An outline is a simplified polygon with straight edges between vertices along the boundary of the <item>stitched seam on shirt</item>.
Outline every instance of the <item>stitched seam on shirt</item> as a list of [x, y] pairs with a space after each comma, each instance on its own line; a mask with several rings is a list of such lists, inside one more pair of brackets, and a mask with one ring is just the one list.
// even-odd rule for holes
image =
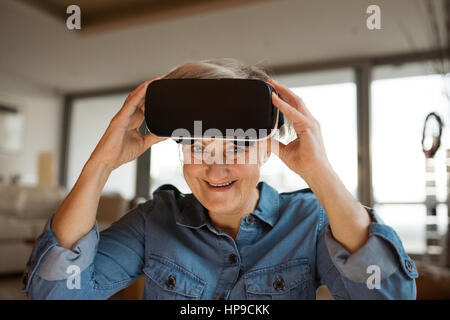
[[[94, 270], [92, 274], [90, 281], [94, 282], [93, 283], [93, 289], [98, 290], [107, 290], [114, 289], [118, 286], [120, 286], [124, 283], [131, 282], [135, 280], [142, 275], [140, 274], [137, 276], [131, 277], [128, 279], [119, 280], [114, 282], [102, 285], [98, 284], [97, 283], [94, 278], [95, 269], [95, 265], [93, 265], [95, 260], [95, 258], [94, 257], [94, 261], [90, 264], [94, 266]], [[143, 237], [144, 245], [144, 255], [145, 253], [145, 236], [146, 234], [145, 229], [146, 217], [143, 213], [142, 207], [146, 206], [144, 204], [139, 207], [135, 208], [140, 215], [141, 215], [144, 220], [144, 233]], [[126, 226], [133, 230], [133, 232], [134, 232], [138, 233], [135, 228], [132, 227], [131, 224], [127, 223]], [[151, 203], [149, 207], [149, 212], [154, 204], [154, 201], [151, 201]], [[129, 248], [138, 256], [140, 255], [133, 248]], [[107, 256], [111, 259], [112, 257]], [[100, 240], [100, 237], [97, 239]], [[98, 248], [98, 244], [97, 242], [97, 246]], [[98, 254], [96, 251], [96, 255]]]
[[197, 298], [201, 296], [204, 290], [205, 286], [206, 285], [200, 285], [200, 287], [197, 283], [197, 286], [199, 289], [198, 295], [191, 294], [176, 290], [170, 290], [165, 287], [164, 287], [155, 279], [149, 274], [147, 274], [144, 270], [145, 275], [152, 281], [160, 288], [165, 291], [178, 294], [183, 296], [193, 298]]
[[[156, 205], [156, 201], [155, 201], [152, 199], [150, 204], [146, 210], [139, 210], [141, 213], [143, 217], [145, 222], [147, 221], [147, 214], [152, 214], [151, 213], [151, 210], [152, 212], [154, 206]], [[142, 206], [145, 208], [145, 205]], [[145, 236], [145, 231], [144, 234]], [[145, 212], [146, 214], [144, 214]]]
[[[221, 267], [221, 271], [218, 277], [218, 282], [217, 280], [218, 286], [216, 287], [217, 288], [222, 289], [223, 285], [221, 284], [224, 283], [223, 277], [224, 269], [225, 268]], [[222, 245], [220, 237], [216, 236], [215, 235], [215, 240], [222, 253], [224, 256], [226, 255], [225, 252], [223, 245]]]
[[[328, 232], [328, 228], [329, 228], [330, 236], [334, 239], [332, 240], [336, 241], [333, 236], [331, 231], [331, 227], [332, 226], [328, 225], [327, 226], [324, 230], [324, 238], [325, 246], [327, 250], [329, 256], [333, 265], [337, 270], [342, 277], [345, 277], [344, 273], [340, 266], [336, 264], [335, 265], [335, 261], [333, 257], [334, 256], [330, 251], [326, 238], [326, 233]], [[345, 248], [344, 249], [345, 251]]]
[[[222, 266], [220, 274], [218, 278], [218, 285], [216, 288], [218, 287], [220, 291], [220, 289], [225, 288], [229, 291], [231, 289], [226, 288], [226, 283], [228, 282], [227, 280], [223, 275], [225, 271], [225, 270]], [[226, 261], [227, 252], [226, 249], [222, 243], [222, 239], [224, 241], [222, 236], [215, 236], [216, 242], [220, 248], [223, 255]], [[239, 276], [239, 273], [238, 273], [235, 278], [233, 282], [234, 285], [237, 281]]]
[[[325, 242], [325, 246], [329, 257], [331, 261], [331, 264], [327, 271], [325, 273], [323, 277], [324, 278], [328, 277], [327, 276], [333, 268], [336, 268], [340, 274], [340, 270], [334, 264], [334, 262], [329, 251], [328, 246]], [[320, 233], [324, 233], [323, 234], [324, 239], [325, 237], [326, 229], [325, 229], [319, 233], [319, 237], [320, 237]], [[326, 241], [325, 239], [323, 240]]]
[[[28, 279], [28, 281], [23, 291], [28, 292], [33, 278], [40, 266], [42, 260], [49, 250], [55, 246], [59, 244], [51, 229], [51, 223], [53, 216], [53, 214], [48, 220], [44, 228], [43, 233], [43, 234], [47, 233], [50, 238], [55, 242], [47, 248], [44, 252], [40, 254], [40, 256], [37, 261], [34, 265], [34, 268], [32, 269]], [[25, 270], [27, 270], [28, 266], [27, 267], [26, 265]]]
[[[343, 277], [342, 272], [338, 266], [336, 265], [335, 264], [326, 242], [326, 235], [328, 224], [327, 227], [321, 230], [320, 234], [319, 232], [319, 238], [323, 232], [324, 241], [325, 243], [324, 244], [327, 251], [329, 257], [331, 261], [331, 264], [327, 271], [325, 273], [323, 277], [324, 278], [326, 278], [332, 269], [335, 268], [339, 274], [339, 275], [341, 278]], [[345, 288], [345, 284], [343, 280], [340, 280], [344, 283], [344, 286]], [[331, 227], [330, 229], [330, 234], [331, 232]], [[334, 280], [336, 281], [336, 277]]]
[[[128, 228], [133, 232], [137, 234], [139, 234], [139, 233], [132, 225], [127, 222], [124, 226]], [[140, 257], [140, 255], [139, 253], [134, 247], [126, 246], [129, 250], [133, 252], [136, 256]], [[144, 233], [142, 238], [143, 242], [144, 254], [145, 255], [145, 217], [144, 220]], [[118, 230], [121, 232], [119, 233], [123, 232], [123, 227], [122, 225], [122, 230]], [[113, 257], [108, 255], [109, 259]], [[117, 231], [115, 232], [116, 236], [118, 234]], [[98, 243], [97, 245], [97, 251], [98, 249]], [[116, 259], [112, 259], [116, 261], [118, 260]], [[134, 238], [134, 239], [138, 240], [135, 238]], [[120, 256], [119, 259], [120, 261]], [[116, 239], [115, 241], [117, 241]]]
[[248, 271], [245, 277], [246, 278], [251, 278], [253, 275], [266, 272], [269, 269], [274, 269], [274, 271], [284, 270], [289, 267], [306, 264], [307, 266], [307, 272], [310, 272], [309, 260], [308, 258], [300, 257], [301, 258], [296, 258], [289, 260], [286, 262], [282, 263], [251, 270]]
[[[319, 220], [316, 231], [315, 242], [315, 248], [316, 252], [315, 256], [315, 264], [317, 265], [317, 255], [319, 239], [322, 231], [322, 227], [324, 210], [323, 210], [322, 206], [319, 205]], [[314, 278], [317, 279], [317, 266], [314, 269]], [[327, 271], [328, 273], [331, 268], [330, 266], [330, 269]]]
[[[285, 294], [290, 291], [300, 286], [304, 289], [309, 279], [300, 276], [305, 274], [307, 275], [311, 273], [311, 268], [309, 264], [309, 258], [301, 258], [290, 259], [286, 262], [279, 264], [252, 270], [245, 275], [244, 278], [247, 294], [262, 295], [280, 295]], [[293, 284], [286, 290], [282, 292], [265, 291], [265, 292], [258, 291], [254, 291], [248, 288], [248, 281], [255, 277], [262, 275], [264, 276], [268, 274], [268, 271], [276, 272], [282, 272], [287, 270], [292, 267], [306, 265], [305, 271], [304, 269], [302, 273], [299, 273], [299, 278], [294, 280]]]
[[415, 270], [413, 273], [411, 270], [411, 274], [405, 270], [404, 263], [404, 261], [409, 259], [408, 258], [409, 256], [405, 253], [403, 254], [391, 240], [383, 235], [378, 233], [373, 233], [371, 234], [379, 237], [389, 242], [391, 248], [392, 246], [397, 254], [397, 258], [401, 261], [396, 261], [400, 264], [399, 269], [402, 269], [404, 273], [406, 273], [409, 278], [413, 279], [418, 277], [418, 272]]
[[[131, 279], [122, 280], [103, 285], [99, 285], [93, 278], [91, 281], [93, 284], [93, 289], [95, 290], [99, 290], [99, 291], [115, 289], [118, 287], [122, 286], [124, 284], [131, 283], [138, 278], [129, 278]], [[127, 286], [126, 284], [125, 287]]]
[[301, 193], [306, 194], [311, 193], [313, 194], [312, 190], [309, 188], [304, 188], [302, 189], [289, 192], [283, 192], [279, 194], [282, 195], [290, 195], [298, 193]]
[[281, 292], [268, 291], [266, 292], [259, 292], [253, 291], [250, 289], [246, 289], [247, 293], [249, 293], [255, 295], [260, 295], [258, 296], [264, 295], [268, 295], [272, 296], [273, 295], [278, 296], [286, 294], [293, 290], [299, 288], [297, 287], [301, 286], [301, 289], [305, 289], [308, 281], [307, 279], [304, 279], [300, 280], [296, 280], [292, 286], [285, 290]]
[[[324, 276], [324, 278], [326, 278], [332, 269], [335, 267], [333, 261], [331, 265], [325, 273]], [[323, 282], [322, 284], [324, 284]]]
[[[115, 257], [105, 253], [106, 252], [102, 252], [101, 254], [109, 259], [110, 259], [115, 262], [113, 263], [118, 263], [121, 259], [121, 257]], [[120, 244], [124, 246], [122, 247], [126, 247], [137, 256], [140, 257], [140, 256], [139, 252], [135, 249], [131, 247], [123, 245], [122, 243]], [[95, 262], [95, 258], [98, 254], [98, 242], [97, 244], [96, 251], [93, 262], [94, 260]], [[145, 254], [145, 237], [144, 235], [143, 243], [144, 251], [144, 256]], [[125, 226], [129, 227], [130, 225], [128, 224]], [[134, 230], [135, 229], [131, 228], [132, 229]], [[144, 258], [140, 259], [143, 260], [143, 259]], [[145, 234], [145, 231], [144, 232]]]
[[[92, 285], [93, 290], [100, 290], [98, 291], [115, 289], [118, 287], [122, 286], [122, 285], [127, 283], [127, 282], [131, 284], [133, 281], [137, 280], [140, 276], [140, 275], [121, 280], [116, 281], [106, 284], [99, 284], [95, 279], [95, 274], [96, 274], [94, 262], [93, 262], [83, 271], [89, 271], [89, 267], [93, 269], [90, 275], [90, 277], [89, 282], [93, 284]], [[123, 287], [126, 287], [130, 284], [128, 284]]]
[[320, 232], [321, 231], [323, 227], [323, 223], [325, 219], [324, 220], [324, 215], [326, 214], [322, 206], [319, 204], [320, 213], [319, 224], [319, 234]]
[[[91, 264], [94, 267], [94, 271], [92, 272], [90, 281], [93, 283], [93, 289], [102, 291], [103, 290], [109, 290], [114, 289], [128, 282], [131, 283], [139, 278], [142, 275], [135, 276], [128, 279], [120, 280], [107, 284], [101, 285], [96, 282], [94, 278], [95, 270], [95, 266], [93, 261]], [[144, 253], [145, 255], [146, 231], [145, 233], [146, 221], [147, 221], [146, 216], [144, 212], [150, 213], [152, 208], [154, 205], [155, 201], [152, 200], [147, 210], [141, 210], [146, 206], [143, 204], [139, 207], [135, 208], [144, 220], [144, 233], [143, 237], [144, 245]], [[130, 226], [127, 222], [127, 226], [130, 227], [134, 231], [136, 230]], [[130, 249], [137, 255], [138, 255], [134, 249]], [[100, 240], [100, 237], [97, 238]]]
[[27, 285], [25, 289], [25, 293], [29, 291], [29, 287], [31, 284], [33, 278], [37, 271], [40, 266], [42, 260], [51, 248], [55, 247], [56, 245], [57, 244], [53, 244], [47, 248], [40, 256], [37, 262], [36, 263], [34, 268], [30, 276], [29, 277]]
[[[332, 265], [325, 274], [324, 278], [328, 275], [333, 267], [335, 267], [337, 271], [338, 275], [338, 276], [333, 278], [333, 286], [334, 286], [336, 281], [341, 281], [343, 285], [345, 292], [349, 298], [349, 291], [344, 280], [346, 279], [350, 281], [353, 281], [342, 275], [342, 274], [338, 268], [334, 266], [333, 262]], [[345, 300], [348, 298], [339, 294], [334, 294], [328, 286], [327, 287], [332, 295], [332, 296], [336, 298], [337, 297], [342, 299]], [[326, 285], [325, 283], [322, 284]]]
[[187, 276], [192, 278], [198, 282], [204, 285], [206, 284], [205, 280], [202, 279], [190, 271], [182, 267], [176, 263], [164, 257], [154, 254], [150, 254], [148, 258], [149, 259], [152, 257], [154, 257], [156, 261], [166, 266], [172, 267], [176, 269], [178, 271]]

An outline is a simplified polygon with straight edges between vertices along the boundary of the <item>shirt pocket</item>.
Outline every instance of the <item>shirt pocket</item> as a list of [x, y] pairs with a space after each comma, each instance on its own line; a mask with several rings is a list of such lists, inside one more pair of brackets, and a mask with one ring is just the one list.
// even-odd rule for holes
[[280, 300], [292, 300], [315, 299], [315, 292], [309, 264], [307, 258], [299, 258], [277, 265], [253, 270], [244, 275], [247, 299], [254, 300], [254, 299], [261, 300], [267, 299]]
[[154, 300], [177, 300], [196, 300], [200, 298], [202, 294], [206, 284], [203, 280], [181, 266], [166, 258], [154, 255], [151, 255], [148, 259], [146, 266], [144, 267], [143, 271], [146, 276], [146, 283], [144, 291], [144, 298]]

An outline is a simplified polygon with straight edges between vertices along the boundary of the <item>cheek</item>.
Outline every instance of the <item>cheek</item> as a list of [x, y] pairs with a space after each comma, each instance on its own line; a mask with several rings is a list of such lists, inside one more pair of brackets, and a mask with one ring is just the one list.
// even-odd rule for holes
[[235, 165], [233, 169], [235, 170], [236, 176], [237, 177], [241, 178], [244, 182], [251, 184], [253, 184], [255, 180], [259, 180], [260, 174], [260, 166], [256, 164], [248, 164], [246, 165]]
[[201, 166], [193, 164], [184, 164], [183, 167], [183, 174], [187, 183], [193, 182], [198, 177], [201, 172]]

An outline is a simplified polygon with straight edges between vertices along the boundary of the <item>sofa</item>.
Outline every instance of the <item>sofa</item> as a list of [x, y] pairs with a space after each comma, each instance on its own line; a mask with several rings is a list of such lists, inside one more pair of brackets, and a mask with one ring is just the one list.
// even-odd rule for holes
[[[41, 234], [51, 214], [57, 211], [59, 206], [67, 195], [65, 188], [59, 187], [35, 186], [5, 185], [0, 185], [0, 275], [13, 274], [21, 274], [30, 255], [36, 238]], [[130, 202], [114, 192], [110, 194], [102, 194], [99, 204], [97, 215], [97, 220], [100, 231], [105, 229], [127, 212], [129, 208]]]

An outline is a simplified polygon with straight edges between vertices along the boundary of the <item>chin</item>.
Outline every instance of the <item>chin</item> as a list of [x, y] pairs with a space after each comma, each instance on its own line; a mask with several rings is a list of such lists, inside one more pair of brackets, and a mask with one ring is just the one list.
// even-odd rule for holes
[[221, 214], [225, 214], [230, 213], [232, 212], [234, 207], [235, 207], [234, 203], [228, 200], [218, 200], [214, 201], [210, 199], [209, 199], [205, 201], [205, 205], [204, 205], [209, 211]]

